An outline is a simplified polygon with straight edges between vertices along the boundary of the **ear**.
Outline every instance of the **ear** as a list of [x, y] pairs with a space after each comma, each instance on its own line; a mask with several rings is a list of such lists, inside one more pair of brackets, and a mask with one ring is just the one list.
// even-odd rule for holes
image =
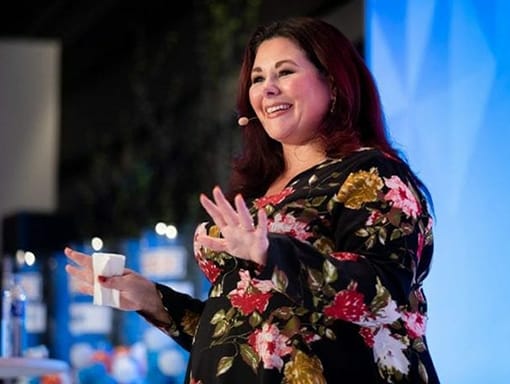
[[333, 77], [330, 75], [328, 76], [328, 80], [330, 91], [330, 95], [332, 99], [336, 99], [337, 95], [337, 89], [336, 84]]
[[336, 107], [337, 95], [337, 88], [335, 84], [334, 80], [332, 76], [329, 76], [330, 97], [331, 102], [330, 107], [330, 112], [333, 113]]

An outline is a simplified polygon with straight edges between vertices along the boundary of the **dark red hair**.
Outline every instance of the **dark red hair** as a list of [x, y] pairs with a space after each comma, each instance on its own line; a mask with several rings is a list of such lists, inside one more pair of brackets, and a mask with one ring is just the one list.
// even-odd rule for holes
[[[305, 53], [307, 57], [331, 83], [336, 95], [335, 107], [325, 118], [320, 131], [328, 157], [342, 157], [361, 147], [375, 147], [396, 158], [401, 158], [388, 140], [379, 94], [373, 78], [366, 65], [354, 46], [337, 28], [319, 19], [300, 17], [276, 22], [257, 28], [252, 35], [245, 49], [238, 82], [237, 108], [240, 116], [254, 117], [255, 113], [249, 102], [249, 90], [251, 83], [251, 73], [258, 47], [266, 40], [277, 37], [288, 38], [298, 45]], [[238, 192], [249, 198], [263, 195], [269, 186], [285, 169], [281, 144], [268, 136], [259, 121], [254, 118], [243, 130], [243, 147], [240, 156], [234, 160], [230, 188], [231, 197]]]

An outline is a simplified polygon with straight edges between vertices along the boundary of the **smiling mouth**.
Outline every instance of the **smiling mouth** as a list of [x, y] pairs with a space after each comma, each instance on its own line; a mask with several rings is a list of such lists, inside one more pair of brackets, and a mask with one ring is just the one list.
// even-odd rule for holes
[[287, 110], [291, 108], [291, 104], [279, 104], [277, 105], [271, 106], [266, 108], [266, 110], [265, 110], [268, 115], [270, 115], [277, 112]]

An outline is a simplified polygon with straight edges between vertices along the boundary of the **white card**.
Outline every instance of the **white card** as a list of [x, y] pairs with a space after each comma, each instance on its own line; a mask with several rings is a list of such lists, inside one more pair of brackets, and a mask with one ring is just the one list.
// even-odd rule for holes
[[96, 252], [92, 254], [94, 281], [94, 290], [93, 303], [97, 305], [105, 305], [118, 308], [120, 305], [120, 292], [115, 289], [106, 288], [101, 286], [98, 281], [98, 276], [113, 276], [120, 275], [123, 273], [125, 262], [125, 256], [120, 254]]

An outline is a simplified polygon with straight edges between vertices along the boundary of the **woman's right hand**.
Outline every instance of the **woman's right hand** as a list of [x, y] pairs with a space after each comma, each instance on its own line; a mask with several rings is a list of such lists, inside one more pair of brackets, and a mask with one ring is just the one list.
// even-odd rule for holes
[[[109, 277], [103, 276], [98, 276], [98, 283], [105, 288], [117, 289], [120, 293], [120, 304], [119, 309], [129, 311], [143, 311], [149, 313], [156, 313], [161, 310], [162, 305], [158, 292], [154, 283], [141, 275], [129, 269], [125, 268], [122, 275]], [[92, 262], [92, 257], [86, 254], [79, 252], [67, 247], [64, 251], [65, 255], [74, 263], [67, 264], [65, 268], [67, 273], [76, 281], [76, 286], [79, 292], [92, 296], [94, 291], [94, 278]]]

